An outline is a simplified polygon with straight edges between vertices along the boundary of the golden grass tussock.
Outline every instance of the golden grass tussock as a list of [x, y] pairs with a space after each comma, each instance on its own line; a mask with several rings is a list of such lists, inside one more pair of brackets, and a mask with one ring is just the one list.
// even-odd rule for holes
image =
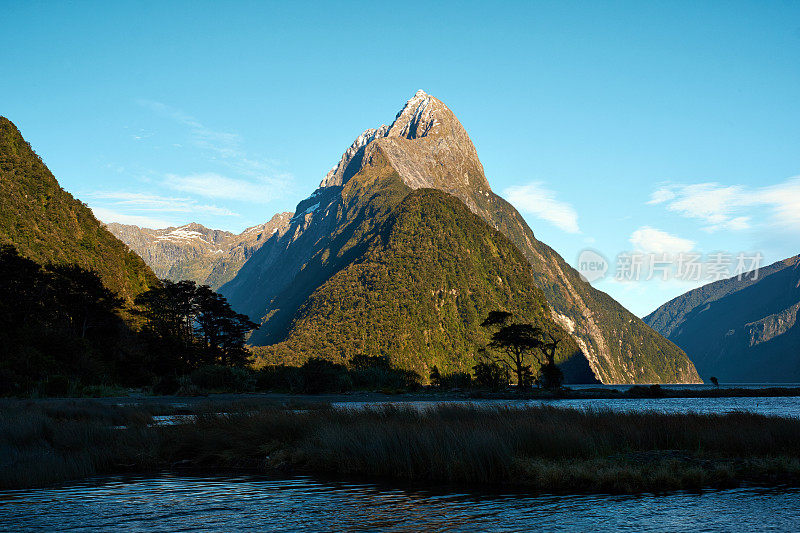
[[547, 406], [491, 407], [476, 405], [441, 405], [424, 408], [390, 406], [344, 409], [325, 406], [308, 409], [256, 404], [210, 404], [196, 408], [193, 417], [168, 426], [153, 425], [152, 413], [169, 411], [165, 407], [126, 408], [85, 401], [58, 403], [10, 401], [0, 404], [0, 487], [11, 488], [36, 486], [98, 474], [129, 471], [150, 472], [180, 468], [208, 471], [238, 469], [293, 472], [432, 483], [511, 486], [554, 492], [632, 492], [731, 486], [744, 482], [791, 483], [800, 480], [800, 420], [737, 412], [721, 415], [642, 413], [565, 409]]

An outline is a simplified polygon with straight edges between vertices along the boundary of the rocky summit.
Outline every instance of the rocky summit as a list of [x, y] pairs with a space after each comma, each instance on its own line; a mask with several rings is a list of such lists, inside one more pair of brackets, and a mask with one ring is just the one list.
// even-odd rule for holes
[[[384, 319], [377, 323], [374, 318], [401, 301], [416, 302], [432, 293], [453, 296], [458, 310], [469, 306], [469, 294], [481, 294], [478, 314], [493, 306], [511, 309], [514, 301], [525, 302], [521, 293], [541, 291], [548, 316], [535, 315], [542, 324], [552, 322], [571, 337], [593, 375], [604, 383], [699, 382], [699, 376], [685, 353], [607, 295], [593, 288], [549, 246], [537, 240], [517, 210], [491, 190], [474, 146], [463, 126], [444, 103], [420, 90], [404, 106], [391, 125], [367, 130], [361, 134], [308, 198], [300, 202], [285, 232], [264, 244], [229, 282], [219, 289], [237, 309], [262, 322], [251, 338], [252, 344], [272, 347], [275, 354], [299, 337], [311, 344], [311, 329], [322, 347], [330, 331], [318, 299], [332, 290], [330, 283], [337, 284], [336, 294], [358, 295], [363, 304], [351, 310], [352, 328], [346, 341], [362, 338], [367, 348], [383, 350], [399, 364], [416, 370], [428, 360], [442, 359], [439, 350], [450, 350], [446, 366], [459, 369], [469, 365], [477, 346], [466, 341], [465, 336], [436, 348], [414, 341], [401, 354], [385, 337], [406, 329], [407, 314], [394, 314], [395, 327], [386, 329]], [[407, 220], [410, 194], [421, 189], [432, 189], [457, 198], [468, 209], [445, 224], [440, 220], [418, 222], [447, 233], [453, 230], [448, 224], [470, 228], [479, 235], [463, 235], [454, 239], [462, 244], [454, 269], [466, 264], [462, 277], [442, 276], [413, 287], [401, 276], [408, 272], [406, 248], [422, 247], [420, 229], [412, 224], [402, 237], [394, 233], [398, 219]], [[507, 240], [524, 256], [530, 279], [505, 298], [493, 294], [485, 285], [506, 283], [501, 263], [508, 260], [494, 250]], [[435, 304], [424, 321], [410, 322], [431, 334], [452, 325], [444, 315], [455, 311], [443, 304]], [[412, 291], [404, 301], [378, 289], [378, 277], [371, 282], [363, 264], [376, 262], [384, 267], [380, 280], [396, 288], [392, 294]], [[439, 272], [440, 254], [431, 253], [415, 262], [415, 272]], [[477, 328], [478, 316], [462, 317], [461, 332]], [[348, 343], [329, 343], [328, 352], [334, 354]], [[426, 218], [442, 216], [439, 208], [418, 215]], [[468, 261], [474, 252], [482, 255], [478, 265]], [[470, 214], [483, 224], [465, 223]], [[499, 273], [488, 279], [485, 273], [500, 268]], [[294, 343], [292, 350], [303, 350], [303, 343]], [[445, 239], [436, 245], [451, 246]]]
[[215, 289], [233, 278], [244, 263], [269, 239], [285, 231], [293, 214], [286, 212], [274, 215], [268, 222], [248, 228], [239, 234], [213, 229], [194, 223], [162, 229], [152, 229], [110, 222], [105, 226], [132, 250], [142, 257], [159, 278], [175, 281], [186, 279], [209, 285]]
[[698, 370], [705, 379], [714, 376], [720, 381], [744, 383], [761, 382], [783, 383], [800, 381], [800, 324], [796, 321], [800, 308], [800, 254], [746, 274], [714, 282], [688, 292], [662, 305], [643, 320], [685, 350], [695, 363]]

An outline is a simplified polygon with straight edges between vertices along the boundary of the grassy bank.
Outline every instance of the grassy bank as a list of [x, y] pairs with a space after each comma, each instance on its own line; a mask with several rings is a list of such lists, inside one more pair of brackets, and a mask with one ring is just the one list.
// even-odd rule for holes
[[512, 486], [554, 492], [636, 492], [738, 485], [743, 482], [792, 483], [800, 482], [800, 420], [741, 413], [715, 415], [597, 412], [542, 407], [500, 408], [441, 406], [421, 411], [408, 408], [387, 407], [365, 410], [336, 410], [322, 405], [312, 409], [288, 409], [276, 406], [234, 405], [208, 405], [198, 409], [196, 419], [186, 424], [153, 427], [150, 423], [158, 408], [141, 409], [112, 407], [84, 401], [65, 404], [6, 402], [0, 405], [0, 487], [11, 488], [35, 486], [102, 473], [153, 472], [171, 469], [277, 471], [402, 480], [423, 483], [453, 483]]

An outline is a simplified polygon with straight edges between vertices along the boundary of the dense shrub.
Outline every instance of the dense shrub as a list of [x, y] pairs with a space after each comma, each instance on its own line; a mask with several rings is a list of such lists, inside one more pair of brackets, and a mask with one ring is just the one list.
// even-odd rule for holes
[[192, 372], [190, 376], [191, 383], [199, 389], [205, 391], [222, 391], [245, 392], [254, 391], [256, 384], [256, 377], [254, 372], [250, 369], [234, 367], [229, 367], [221, 365], [206, 365], [200, 367]]
[[173, 375], [169, 374], [159, 377], [152, 388], [153, 393], [159, 395], [173, 395], [181, 388], [181, 384], [178, 378]]
[[69, 395], [72, 388], [72, 383], [68, 377], [61, 375], [55, 375], [50, 377], [41, 384], [40, 390], [43, 396], [54, 397], [64, 397]]
[[507, 388], [509, 384], [509, 374], [507, 370], [494, 362], [481, 362], [472, 367], [475, 374], [474, 384], [479, 388], [489, 389], [494, 391], [498, 391]]
[[353, 389], [353, 382], [349, 375], [346, 367], [321, 358], [311, 358], [300, 367], [300, 371], [302, 378], [303, 388], [303, 392], [310, 394], [332, 392], [344, 392]]

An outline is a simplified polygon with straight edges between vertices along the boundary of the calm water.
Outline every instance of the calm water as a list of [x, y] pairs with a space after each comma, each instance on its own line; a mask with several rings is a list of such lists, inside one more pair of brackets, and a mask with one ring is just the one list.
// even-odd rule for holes
[[0, 531], [226, 531], [249, 530], [293, 531], [521, 531], [525, 530], [566, 531], [795, 531], [800, 510], [800, 492], [793, 489], [741, 489], [690, 494], [630, 496], [537, 496], [402, 489], [366, 484], [320, 482], [309, 478], [292, 479], [161, 477], [157, 478], [109, 478], [45, 490], [0, 492]]

